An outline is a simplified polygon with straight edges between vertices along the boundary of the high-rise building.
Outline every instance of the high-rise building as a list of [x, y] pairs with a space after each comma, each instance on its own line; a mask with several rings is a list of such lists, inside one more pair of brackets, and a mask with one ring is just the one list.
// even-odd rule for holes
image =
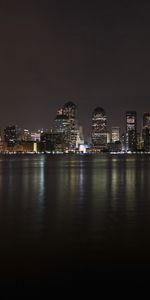
[[137, 149], [137, 116], [136, 111], [127, 111], [126, 114], [126, 151], [136, 151]]
[[11, 125], [13, 126], [7, 126], [4, 130], [4, 140], [7, 144], [8, 147], [13, 147], [19, 143], [21, 139], [21, 132], [19, 128], [15, 125]]
[[144, 113], [143, 118], [143, 128], [150, 128], [150, 113]]
[[122, 152], [126, 152], [126, 133], [123, 133], [120, 138], [121, 146], [121, 148]]
[[120, 127], [112, 127], [112, 142], [114, 143], [120, 140]]
[[92, 147], [93, 151], [97, 152], [106, 150], [107, 146], [107, 117], [104, 109], [100, 107], [96, 107], [98, 108], [95, 108], [92, 116], [92, 132], [91, 136], [92, 140]]
[[53, 133], [57, 135], [57, 137], [60, 136], [60, 141], [62, 141], [62, 147], [66, 152], [69, 148], [69, 119], [66, 115], [62, 114], [59, 113], [60, 110], [59, 110], [56, 117], [54, 121], [53, 129]]
[[59, 141], [57, 140], [61, 141], [63, 151], [74, 151], [76, 147], [77, 141], [78, 128], [77, 127], [77, 109], [76, 105], [72, 102], [67, 102], [64, 106], [59, 109], [58, 109], [56, 117], [53, 124], [52, 133], [58, 138], [55, 140]]
[[144, 113], [143, 118], [143, 125], [142, 134], [143, 142], [144, 150], [149, 151], [150, 151], [150, 113]]
[[24, 141], [30, 141], [31, 139], [30, 133], [28, 129], [23, 129], [21, 136], [21, 140]]
[[67, 116], [62, 114], [61, 116], [61, 114], [57, 114], [56, 118], [55, 118], [53, 127], [53, 131], [58, 133], [60, 132], [66, 134], [64, 133], [68, 133], [69, 129], [69, 121]]
[[74, 103], [70, 101], [65, 104], [62, 109], [63, 115], [66, 115], [68, 117], [69, 123], [69, 150], [74, 150], [76, 148], [77, 134], [77, 107]]
[[81, 127], [80, 125], [77, 131], [77, 135], [76, 148], [79, 148], [81, 144], [82, 146], [84, 143], [84, 138], [82, 125]]

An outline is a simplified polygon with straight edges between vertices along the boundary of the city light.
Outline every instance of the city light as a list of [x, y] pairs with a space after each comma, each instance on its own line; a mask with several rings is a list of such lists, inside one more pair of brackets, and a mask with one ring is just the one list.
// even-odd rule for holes
[[0, 153], [3, 154], [67, 154], [71, 153], [74, 154], [97, 154], [101, 153], [120, 154], [130, 154], [135, 153], [146, 154], [150, 154], [150, 113], [148, 112], [143, 114], [143, 123], [139, 133], [137, 129], [137, 116], [136, 111], [127, 111], [123, 121], [127, 131], [121, 134], [120, 126], [112, 126], [111, 131], [109, 131], [109, 118], [104, 109], [100, 107], [96, 107], [93, 111], [90, 122], [91, 128], [90, 138], [88, 141], [84, 134], [83, 126], [79, 125], [78, 114], [78, 107], [71, 101], [66, 103], [58, 109], [52, 125], [48, 130], [37, 130], [31, 131], [27, 129], [22, 129], [16, 125], [10, 125], [5, 127], [0, 134]]

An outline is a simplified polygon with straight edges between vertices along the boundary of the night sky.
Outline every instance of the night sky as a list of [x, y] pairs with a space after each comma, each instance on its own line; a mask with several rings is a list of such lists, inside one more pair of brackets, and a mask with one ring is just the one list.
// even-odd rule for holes
[[50, 128], [58, 107], [71, 100], [78, 105], [80, 123], [84, 128], [87, 135], [90, 130], [90, 126], [92, 111], [97, 105], [105, 109], [109, 119], [109, 125], [125, 127], [125, 110], [137, 110], [140, 125], [143, 112], [150, 111], [150, 5], [143, 1], [94, 1], [36, 0], [24, 1], [0, 0], [0, 123], [1, 127], [13, 123], [28, 129]]

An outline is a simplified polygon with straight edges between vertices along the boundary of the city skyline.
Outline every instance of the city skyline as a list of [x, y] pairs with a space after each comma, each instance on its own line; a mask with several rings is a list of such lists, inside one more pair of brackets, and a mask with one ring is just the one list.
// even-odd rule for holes
[[105, 295], [109, 289], [111, 294], [120, 288], [122, 282], [125, 289], [136, 282], [139, 290], [144, 279], [145, 283], [150, 276], [150, 110], [150, 1], [144, 0], [54, 0], [0, 0], [0, 159], [0, 237], [1, 241], [0, 260], [0, 285], [5, 296], [9, 291], [11, 295], [16, 290], [21, 295], [33, 289], [35, 294], [43, 295], [47, 288], [50, 295], [60, 287], [61, 294], [64, 289], [75, 291], [79, 288], [87, 290], [91, 287], [93, 294], [96, 286], [100, 291], [106, 284]]
[[[100, 107], [104, 109], [106, 113], [107, 117], [107, 126], [108, 132], [111, 132], [112, 128], [115, 127], [119, 127], [120, 129], [120, 134], [122, 134], [127, 131], [126, 130], [126, 113], [129, 111], [135, 111], [136, 113], [137, 127], [137, 132], [141, 132], [143, 125], [143, 118], [145, 114], [149, 114], [150, 110], [141, 112], [140, 116], [136, 109], [126, 110], [124, 112], [121, 119], [122, 122], [119, 124], [116, 122], [113, 123], [113, 116], [109, 114], [108, 113], [106, 109], [101, 105], [100, 104], [95, 107], [92, 107], [91, 113], [89, 117], [86, 120], [87, 124], [88, 124], [86, 128], [84, 125], [84, 117], [83, 120], [81, 118], [80, 109], [76, 103], [77, 102], [71, 101], [66, 101], [62, 103], [62, 107], [65, 103], [67, 103], [71, 102], [75, 104], [77, 108], [77, 116], [78, 122], [83, 128], [84, 134], [86, 138], [91, 134], [92, 128], [92, 118], [93, 112], [96, 108]], [[22, 122], [18, 123], [17, 122], [16, 120], [5, 122], [5, 120], [3, 124], [0, 124], [0, 128], [1, 130], [5, 128], [5, 126], [13, 125], [17, 125], [19, 127], [23, 129], [27, 129], [31, 131], [40, 130], [50, 130], [52, 129], [55, 118], [61, 106], [61, 104], [60, 103], [56, 109], [55, 108], [54, 114], [51, 119], [47, 120], [48, 126], [44, 126], [45, 122], [42, 124], [40, 119], [39, 122], [40, 125], [28, 126], [28, 121], [25, 122], [25, 126]], [[47, 111], [45, 108], [45, 115]]]
[[11, 125], [7, 126], [1, 131], [0, 142], [0, 150], [2, 153], [11, 152], [34, 152], [39, 153], [43, 152], [56, 153], [78, 153], [82, 152], [86, 154], [87, 150], [89, 153], [112, 152], [132, 152], [143, 151], [150, 152], [150, 113], [148, 112], [143, 114], [142, 125], [139, 133], [137, 129], [137, 115], [136, 111], [126, 111], [126, 116], [125, 120], [126, 124], [126, 129], [124, 133], [120, 135], [120, 127], [112, 126], [110, 131], [108, 127], [108, 116], [104, 108], [98, 106], [93, 111], [91, 121], [91, 132], [89, 136], [85, 136], [83, 128], [79, 122], [78, 117], [78, 109], [75, 103], [69, 101], [58, 107], [57, 112], [53, 121], [52, 128], [33, 131], [18, 127], [17, 125]]
[[[0, 96], [1, 101], [0, 122], [1, 126], [10, 123], [18, 123], [21, 127], [36, 128], [48, 128], [56, 112], [58, 106], [70, 100], [76, 103], [80, 112], [80, 119], [87, 135], [90, 131], [89, 122], [93, 108], [99, 106], [104, 107], [108, 116], [112, 116], [110, 126], [120, 126], [126, 110], [137, 110], [139, 121], [142, 117], [143, 113], [149, 111], [150, 87], [149, 88], [150, 64], [149, 48], [150, 44], [150, 19], [149, 15], [150, 4], [145, 1], [130, 1], [110, 1], [106, 3], [98, 1], [81, 1], [57, 1], [53, 4], [46, 0], [14, 1], [9, 0], [1, 5], [0, 15], [2, 20], [1, 33], [0, 64], [0, 79], [1, 83]], [[28, 115], [28, 122], [25, 121]]]

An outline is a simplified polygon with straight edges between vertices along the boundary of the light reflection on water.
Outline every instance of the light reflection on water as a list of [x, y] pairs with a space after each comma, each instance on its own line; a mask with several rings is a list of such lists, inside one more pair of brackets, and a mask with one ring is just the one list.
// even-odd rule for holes
[[[33, 251], [37, 260], [41, 259], [41, 266], [44, 258], [48, 266], [53, 261], [61, 260], [68, 263], [70, 255], [72, 260], [102, 260], [113, 261], [119, 257], [122, 260], [133, 258], [133, 251], [137, 259], [148, 259], [147, 253], [150, 248], [148, 237], [150, 233], [150, 161], [149, 156], [122, 156], [118, 157], [103, 155], [105, 156], [46, 156], [3, 157], [0, 161], [0, 236], [3, 241], [3, 253], [8, 252], [8, 248], [11, 247], [12, 251], [24, 255]], [[145, 248], [141, 247], [144, 238]], [[29, 262], [32, 267], [32, 260], [28, 258]]]

